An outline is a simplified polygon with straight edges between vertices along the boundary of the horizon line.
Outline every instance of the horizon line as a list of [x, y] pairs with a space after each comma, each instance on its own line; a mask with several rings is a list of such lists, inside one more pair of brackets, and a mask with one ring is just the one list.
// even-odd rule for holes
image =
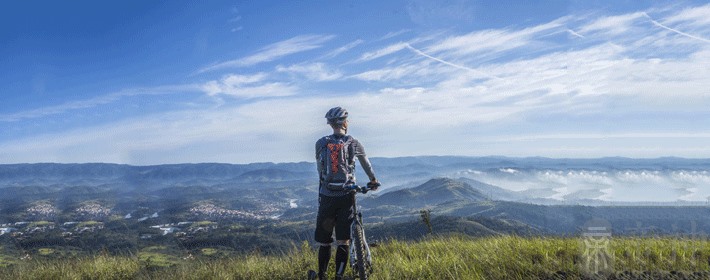
[[[413, 155], [411, 156], [399, 156], [389, 157], [385, 156], [369, 157], [370, 160], [391, 159], [420, 158], [457, 158], [480, 159], [500, 158], [501, 159], [535, 159], [558, 160], [607, 160], [611, 159], [632, 160], [666, 160], [668, 159], [694, 161], [701, 160], [710, 160], [710, 158], [704, 157], [689, 157], [669, 156], [647, 157], [608, 156], [592, 157], [580, 157], [576, 158], [570, 157], [529, 156], [515, 156], [495, 155], [479, 156], [457, 155]], [[203, 162], [184, 162], [166, 163], [144, 164], [119, 163], [115, 162], [28, 162], [6, 163], [0, 163], [0, 166], [9, 165], [32, 165], [47, 164], [70, 165], [98, 164], [136, 166], [138, 167], [145, 166], [182, 165], [218, 164], [229, 165], [271, 164], [288, 164], [315, 163], [315, 161], [263, 161], [243, 163], [237, 162], [216, 162], [205, 161]]]

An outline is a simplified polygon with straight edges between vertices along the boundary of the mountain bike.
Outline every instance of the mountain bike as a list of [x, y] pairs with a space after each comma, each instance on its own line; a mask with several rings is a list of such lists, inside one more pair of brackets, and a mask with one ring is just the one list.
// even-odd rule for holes
[[350, 244], [350, 264], [352, 269], [359, 277], [359, 279], [364, 280], [368, 279], [368, 275], [372, 273], [373, 268], [372, 263], [372, 257], [369, 246], [367, 242], [362, 220], [362, 214], [357, 206], [355, 196], [357, 192], [365, 193], [371, 189], [368, 186], [362, 187], [355, 185], [348, 189], [351, 191], [353, 209], [352, 213], [353, 217], [353, 221], [350, 228], [351, 235]]

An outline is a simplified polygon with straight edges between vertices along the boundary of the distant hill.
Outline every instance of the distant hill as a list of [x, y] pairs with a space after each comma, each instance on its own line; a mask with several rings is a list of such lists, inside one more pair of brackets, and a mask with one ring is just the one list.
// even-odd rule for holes
[[171, 186], [200, 185], [208, 186], [230, 184], [237, 187], [240, 183], [293, 181], [294, 180], [304, 180], [315, 173], [315, 167], [313, 163], [301, 163], [263, 163], [241, 164], [204, 163], [196, 164], [172, 164], [148, 166], [137, 166], [101, 163], [69, 164], [46, 163], [32, 164], [10, 164], [0, 165], [0, 187], [51, 186], [111, 186], [122, 189], [133, 188], [144, 190]]
[[384, 194], [376, 198], [374, 203], [382, 205], [390, 205], [416, 207], [422, 207], [431, 206], [454, 200], [475, 201], [485, 200], [487, 198], [477, 190], [470, 186], [469, 184], [447, 178], [435, 178], [417, 187], [390, 192]]
[[276, 182], [289, 181], [304, 180], [313, 179], [315, 172], [308, 172], [300, 171], [300, 172], [283, 169], [271, 168], [266, 169], [259, 169], [245, 172], [236, 177], [235, 179], [240, 182]]
[[496, 186], [488, 184], [469, 178], [462, 177], [455, 180], [457, 180], [466, 183], [477, 190], [481, 193], [485, 195], [488, 199], [495, 200], [517, 201], [524, 200], [529, 198], [522, 193], [509, 190]]

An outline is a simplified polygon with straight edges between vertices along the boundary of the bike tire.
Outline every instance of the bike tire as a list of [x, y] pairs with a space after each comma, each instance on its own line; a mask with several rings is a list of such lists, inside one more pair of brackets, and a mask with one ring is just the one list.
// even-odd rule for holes
[[364, 280], [368, 279], [368, 271], [366, 265], [367, 265], [366, 256], [366, 252], [364, 234], [362, 227], [358, 222], [354, 229], [355, 236], [354, 237], [354, 243], [357, 261], [356, 259], [356, 266], [357, 272], [360, 280]]

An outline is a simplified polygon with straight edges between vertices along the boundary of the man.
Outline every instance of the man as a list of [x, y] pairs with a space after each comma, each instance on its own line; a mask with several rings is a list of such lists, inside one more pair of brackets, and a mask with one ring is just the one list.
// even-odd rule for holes
[[320, 244], [318, 255], [318, 279], [325, 279], [331, 255], [331, 248], [333, 229], [335, 229], [337, 244], [335, 260], [336, 268], [336, 279], [341, 279], [347, 263], [348, 258], [350, 233], [349, 227], [353, 219], [352, 199], [345, 187], [356, 184], [355, 179], [355, 158], [357, 158], [368, 177], [370, 181], [367, 185], [372, 190], [376, 190], [379, 185], [363, 147], [356, 139], [351, 136], [347, 135], [348, 123], [348, 111], [340, 107], [334, 107], [326, 113], [325, 118], [333, 130], [333, 134], [322, 138], [318, 140], [315, 147], [317, 164], [319, 175], [319, 207], [314, 240]]

